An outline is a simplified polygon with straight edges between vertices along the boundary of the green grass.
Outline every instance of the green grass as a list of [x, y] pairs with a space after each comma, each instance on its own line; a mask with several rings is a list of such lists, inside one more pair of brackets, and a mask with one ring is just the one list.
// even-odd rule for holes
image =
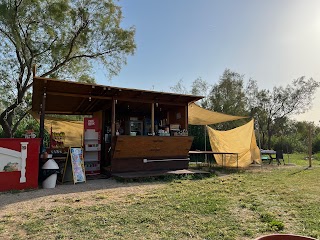
[[271, 169], [250, 171], [231, 171], [227, 176], [198, 179], [171, 179], [155, 190], [144, 191], [134, 194], [129, 194], [121, 198], [110, 199], [107, 190], [92, 196], [92, 204], [84, 206], [79, 205], [80, 198], [68, 198], [63, 206], [47, 209], [41, 209], [19, 214], [19, 216], [8, 216], [0, 220], [0, 235], [13, 229], [11, 239], [135, 239], [253, 239], [258, 236], [273, 233], [292, 233], [320, 238], [320, 187], [319, 180], [320, 172], [319, 161], [314, 161], [313, 169], [306, 169], [308, 162], [299, 155], [290, 156], [290, 162], [298, 165], [294, 167], [275, 167]]
[[[284, 154], [284, 157], [285, 163], [293, 163], [297, 165], [304, 166], [309, 166], [308, 154], [299, 153], [297, 154]], [[314, 166], [320, 166], [320, 153], [318, 153], [313, 155], [314, 158], [311, 163], [313, 167]]]

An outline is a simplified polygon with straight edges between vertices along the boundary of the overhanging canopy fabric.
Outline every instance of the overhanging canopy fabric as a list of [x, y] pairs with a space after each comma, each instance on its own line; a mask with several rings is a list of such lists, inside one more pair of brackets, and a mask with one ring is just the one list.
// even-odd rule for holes
[[215, 130], [210, 127], [207, 127], [209, 133], [209, 137], [212, 150], [215, 152], [221, 152], [238, 153], [238, 164], [236, 155], [228, 154], [222, 156], [218, 154], [214, 155], [216, 161], [218, 165], [229, 167], [246, 167], [250, 165], [254, 161], [258, 163], [261, 163], [260, 151], [256, 143], [256, 139], [254, 131], [254, 120], [252, 120], [246, 124], [228, 131], [221, 131]]
[[[48, 133], [52, 132], [51, 131], [51, 126], [53, 132], [63, 132], [65, 133], [64, 144], [65, 147], [75, 147], [82, 146], [82, 138], [84, 125], [83, 121], [74, 121], [56, 118], [46, 116], [45, 121], [45, 128]], [[31, 115], [39, 122], [40, 122], [40, 118], [38, 114], [36, 112], [30, 111]]]
[[194, 103], [190, 103], [188, 107], [188, 120], [189, 124], [196, 125], [208, 125], [213, 124], [230, 121], [246, 118], [248, 117], [229, 115], [212, 111], [202, 108]]

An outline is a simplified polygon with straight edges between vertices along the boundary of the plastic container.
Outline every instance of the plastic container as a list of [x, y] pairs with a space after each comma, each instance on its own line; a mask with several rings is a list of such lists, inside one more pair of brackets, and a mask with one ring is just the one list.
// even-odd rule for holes
[[59, 167], [57, 163], [52, 159], [49, 159], [42, 167], [42, 173], [44, 178], [45, 176], [45, 180], [42, 183], [42, 187], [45, 188], [55, 188], [57, 179], [57, 174], [59, 171]]

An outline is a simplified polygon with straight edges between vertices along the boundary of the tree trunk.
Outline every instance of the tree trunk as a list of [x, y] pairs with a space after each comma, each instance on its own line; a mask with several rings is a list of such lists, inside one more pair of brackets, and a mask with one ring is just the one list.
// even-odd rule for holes
[[271, 149], [271, 144], [272, 130], [270, 129], [271, 127], [271, 123], [269, 122], [271, 122], [268, 118], [267, 127], [267, 132], [268, 136], [266, 137], [268, 137], [267, 141], [268, 139], [267, 143], [268, 149]]
[[265, 132], [262, 132], [262, 144], [261, 142], [262, 149], [265, 149], [266, 145], [265, 136]]
[[[6, 138], [12, 138], [14, 137], [14, 133], [16, 130], [17, 129], [13, 130], [13, 126], [14, 110], [16, 108], [14, 108], [8, 113], [4, 115], [3, 113], [0, 117], [0, 123], [2, 127], [4, 136]], [[8, 108], [7, 109], [8, 111]]]
[[6, 120], [2, 118], [0, 118], [0, 123], [2, 127], [4, 136], [2, 137], [7, 138], [13, 138], [13, 134], [12, 131], [11, 126], [9, 126]]

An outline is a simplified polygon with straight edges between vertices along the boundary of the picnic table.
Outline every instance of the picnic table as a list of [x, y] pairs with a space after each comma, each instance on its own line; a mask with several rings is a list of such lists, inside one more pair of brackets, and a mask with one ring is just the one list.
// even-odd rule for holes
[[[281, 165], [280, 159], [282, 159], [283, 160], [283, 164], [285, 164], [284, 161], [283, 156], [283, 155], [282, 151], [278, 150], [280, 151], [270, 150], [265, 150], [261, 149], [261, 155], [268, 155], [269, 159], [269, 163], [270, 165], [273, 160], [276, 160], [278, 165]], [[276, 155], [275, 156], [275, 157], [272, 156]]]

